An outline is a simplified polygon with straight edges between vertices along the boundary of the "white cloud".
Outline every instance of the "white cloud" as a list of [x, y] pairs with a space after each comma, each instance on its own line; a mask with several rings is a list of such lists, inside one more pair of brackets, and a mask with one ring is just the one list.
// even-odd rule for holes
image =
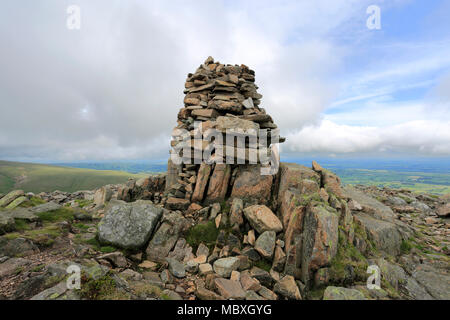
[[306, 126], [298, 132], [287, 136], [287, 142], [283, 149], [284, 152], [300, 153], [332, 153], [345, 154], [360, 153], [365, 154], [369, 152], [376, 153], [387, 153], [391, 152], [412, 154], [433, 155], [450, 155], [450, 121], [429, 120], [419, 121], [411, 121], [400, 124], [382, 127], [358, 126], [340, 125], [328, 120], [324, 120], [318, 125]]
[[[308, 150], [342, 152], [358, 152], [352, 150], [376, 150], [387, 143], [383, 125], [399, 132], [390, 136], [399, 138], [385, 148], [413, 149], [408, 140], [401, 144], [402, 122], [411, 123], [423, 116], [427, 124], [446, 120], [442, 106], [432, 118], [420, 101], [403, 106], [386, 101], [373, 101], [360, 105], [362, 110], [323, 116], [323, 112], [338, 96], [342, 107], [348, 102], [388, 96], [403, 86], [419, 85], [428, 79], [405, 80], [411, 67], [419, 74], [425, 70], [439, 68], [448, 55], [443, 55], [438, 59], [437, 53], [424, 57], [422, 65], [410, 60], [401, 65], [387, 64], [379, 71], [381, 63], [361, 74], [347, 73], [345, 61], [357, 47], [353, 44], [369, 36], [365, 27], [365, 8], [374, 1], [323, 0], [317, 1], [160, 1], [95, 1], [79, 0], [82, 22], [80, 31], [68, 31], [65, 25], [67, 1], [48, 3], [4, 1], [0, 13], [0, 159], [11, 159], [71, 161], [84, 160], [163, 158], [168, 155], [170, 131], [176, 123], [176, 115], [182, 105], [185, 76], [211, 55], [222, 63], [244, 63], [256, 71], [256, 81], [263, 96], [262, 104], [287, 137], [290, 151]], [[442, 98], [435, 105], [444, 106], [449, 81], [443, 79], [438, 91]], [[429, 152], [425, 142], [416, 146], [420, 152]], [[447, 143], [434, 147], [435, 152], [445, 152]], [[390, 122], [383, 121], [384, 113], [391, 117]], [[446, 137], [445, 133], [434, 139], [440, 141]], [[385, 113], [390, 107], [396, 107], [389, 113]], [[373, 123], [364, 120], [368, 116]], [[361, 127], [364, 123], [372, 127]]]

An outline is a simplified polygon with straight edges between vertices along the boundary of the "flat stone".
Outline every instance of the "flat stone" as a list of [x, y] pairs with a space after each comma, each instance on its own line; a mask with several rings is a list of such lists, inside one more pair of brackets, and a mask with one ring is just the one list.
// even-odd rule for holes
[[227, 278], [229, 278], [233, 270], [238, 270], [238, 269], [240, 265], [240, 261], [239, 258], [235, 257], [228, 257], [226, 258], [222, 258], [215, 261], [213, 265], [214, 271], [222, 277]]
[[213, 268], [210, 263], [199, 264], [199, 274], [201, 275], [205, 275], [213, 273]]
[[235, 299], [240, 300], [245, 299], [246, 295], [245, 291], [241, 288], [240, 282], [222, 278], [219, 278], [215, 279], [215, 284], [220, 295], [224, 297], [226, 299]]
[[39, 214], [40, 213], [53, 211], [61, 208], [63, 206], [55, 202], [51, 201], [40, 205], [34, 206], [36, 207], [29, 208], [29, 212], [30, 211], [35, 214]]
[[283, 229], [281, 222], [278, 218], [269, 208], [264, 205], [254, 205], [244, 209], [244, 214], [247, 219], [252, 227], [260, 234], [266, 231], [270, 231], [279, 232]]
[[363, 294], [359, 291], [355, 289], [350, 289], [342, 287], [338, 287], [330, 286], [326, 288], [324, 293], [323, 300], [366, 300], [366, 299]]
[[261, 256], [267, 259], [271, 260], [275, 249], [276, 233], [273, 231], [264, 231], [258, 238], [255, 243], [255, 248]]
[[182, 263], [175, 259], [171, 258], [168, 258], [166, 259], [169, 264], [169, 270], [173, 276], [177, 277], [178, 278], [184, 278], [186, 275], [186, 271], [184, 266], [183, 263]]
[[170, 210], [180, 210], [182, 211], [187, 210], [190, 204], [191, 203], [189, 199], [179, 198], [171, 197], [167, 199], [167, 201], [165, 207]]

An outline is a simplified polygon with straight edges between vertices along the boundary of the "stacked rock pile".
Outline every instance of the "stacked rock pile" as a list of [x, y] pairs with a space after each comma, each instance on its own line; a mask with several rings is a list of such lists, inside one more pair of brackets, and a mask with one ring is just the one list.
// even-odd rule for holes
[[172, 209], [184, 209], [191, 202], [216, 202], [224, 199], [235, 174], [237, 167], [244, 164], [269, 166], [270, 161], [278, 161], [278, 154], [275, 147], [277, 143], [283, 143], [285, 139], [279, 136], [279, 132], [270, 115], [260, 106], [262, 97], [257, 91], [258, 87], [255, 83], [255, 72], [245, 65], [225, 65], [215, 61], [211, 56], [193, 73], [189, 73], [185, 85], [184, 107], [179, 111], [177, 125], [173, 130], [172, 155], [176, 155], [178, 162], [169, 159], [166, 189], [168, 196], [168, 206]]

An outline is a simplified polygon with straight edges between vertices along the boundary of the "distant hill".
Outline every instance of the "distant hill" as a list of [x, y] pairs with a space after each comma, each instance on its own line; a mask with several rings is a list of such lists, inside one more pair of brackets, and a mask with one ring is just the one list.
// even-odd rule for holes
[[14, 189], [21, 189], [27, 192], [32, 192], [37, 193], [58, 190], [68, 192], [72, 192], [80, 190], [91, 190], [107, 184], [113, 184], [124, 183], [130, 178], [142, 178], [150, 174], [135, 174], [122, 171], [82, 169], [59, 166], [5, 161], [0, 161], [0, 193], [5, 193]]

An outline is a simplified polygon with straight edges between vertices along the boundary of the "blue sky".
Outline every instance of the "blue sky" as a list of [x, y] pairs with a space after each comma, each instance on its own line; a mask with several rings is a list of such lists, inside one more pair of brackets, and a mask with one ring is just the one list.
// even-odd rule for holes
[[[42, 2], [2, 1], [0, 13], [0, 69], [0, 104], [2, 115], [0, 119], [0, 159], [31, 161], [63, 161], [162, 159], [168, 155], [171, 128], [175, 126], [177, 113], [182, 104], [184, 83], [187, 73], [192, 72], [210, 55], [222, 63], [245, 64], [256, 70], [256, 81], [263, 96], [262, 105], [272, 116], [287, 139], [281, 150], [284, 157], [314, 156], [333, 157], [450, 157], [450, 18], [450, 1], [389, 0], [337, 0], [229, 1], [225, 0], [161, 1], [51, 0]], [[74, 31], [66, 28], [67, 6], [77, 4], [81, 10], [81, 29]], [[368, 30], [366, 8], [375, 4], [381, 9], [381, 30]]]

